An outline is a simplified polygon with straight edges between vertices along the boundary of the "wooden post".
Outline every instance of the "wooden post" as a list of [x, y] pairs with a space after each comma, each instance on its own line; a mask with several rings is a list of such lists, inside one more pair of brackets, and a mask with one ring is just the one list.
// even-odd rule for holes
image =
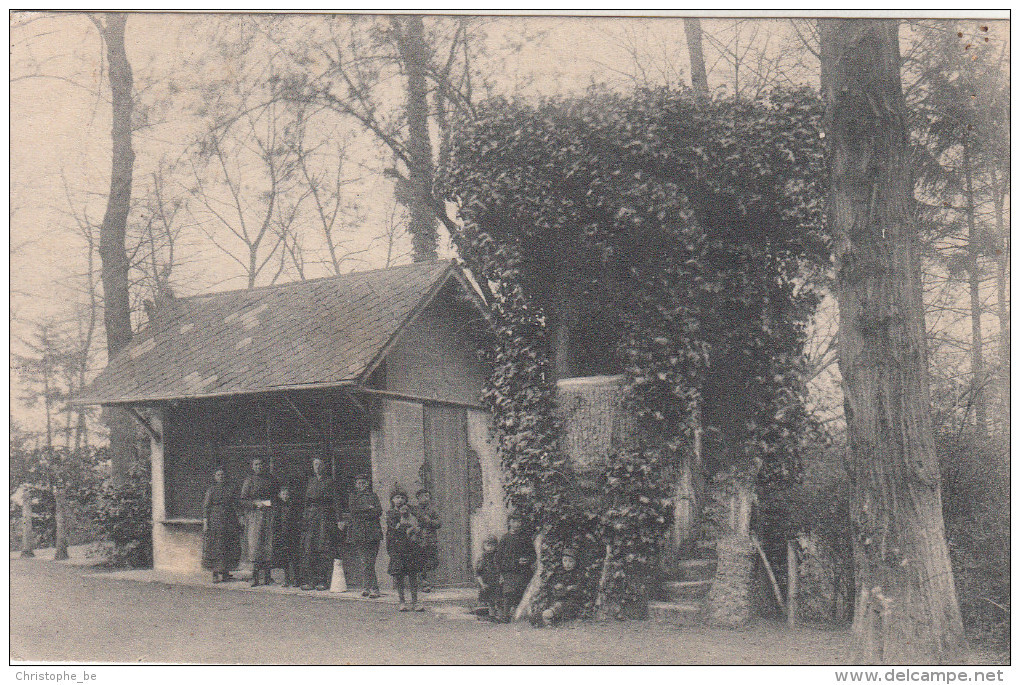
[[770, 581], [772, 587], [778, 604], [781, 610], [785, 609], [783, 599], [776, 578], [766, 555], [757, 537], [752, 532], [751, 539], [753, 544], [762, 560], [764, 568]]
[[799, 575], [795, 541], [789, 540], [787, 546], [787, 563], [788, 567], [787, 576], [788, 585], [787, 594], [787, 618], [789, 627], [795, 627], [796, 623], [798, 586]]

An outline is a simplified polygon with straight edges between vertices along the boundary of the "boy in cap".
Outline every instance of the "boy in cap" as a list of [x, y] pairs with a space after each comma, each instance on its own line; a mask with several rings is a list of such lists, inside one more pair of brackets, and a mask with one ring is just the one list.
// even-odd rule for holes
[[525, 532], [520, 517], [515, 514], [508, 519], [508, 531], [499, 542], [496, 552], [496, 559], [500, 572], [500, 581], [502, 592], [500, 611], [500, 619], [504, 622], [510, 622], [533, 574], [534, 565], [536, 561], [536, 553], [531, 535]]
[[430, 492], [425, 488], [421, 488], [416, 493], [417, 504], [413, 509], [414, 513], [417, 518], [422, 530], [422, 538], [424, 545], [424, 567], [419, 577], [420, 591], [427, 593], [432, 589], [427, 577], [429, 573], [437, 570], [439, 566], [438, 553], [438, 530], [441, 526], [441, 521], [437, 510], [432, 506]]
[[355, 478], [355, 490], [350, 494], [348, 510], [350, 519], [347, 529], [347, 541], [355, 548], [361, 569], [363, 583], [362, 597], [378, 598], [380, 594], [375, 565], [380, 543], [383, 538], [381, 523], [382, 509], [378, 495], [371, 490], [368, 473], [358, 473]]

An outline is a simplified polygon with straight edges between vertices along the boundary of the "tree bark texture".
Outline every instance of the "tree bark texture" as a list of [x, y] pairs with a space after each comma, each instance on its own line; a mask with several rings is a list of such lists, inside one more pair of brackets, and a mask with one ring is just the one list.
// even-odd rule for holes
[[918, 235], [913, 220], [904, 102], [901, 83], [897, 23], [890, 20], [820, 20], [821, 56], [831, 190], [828, 208], [836, 262], [836, 293], [840, 311], [839, 357], [850, 451], [855, 569], [858, 590], [852, 636], [852, 657], [856, 663], [952, 663], [966, 646], [945, 536], [938, 471], [931, 425]]
[[[101, 277], [104, 295], [104, 319], [108, 359], [112, 358], [129, 344], [132, 337], [128, 278], [129, 262], [126, 252], [126, 226], [130, 208], [134, 157], [132, 146], [133, 77], [125, 49], [125, 35], [126, 13], [113, 13], [94, 20], [106, 45], [108, 72], [112, 103], [112, 157], [110, 189], [103, 221], [100, 229], [99, 250], [101, 261]], [[122, 481], [126, 478], [132, 453], [131, 447], [134, 428], [129, 417], [121, 409], [109, 409], [107, 413], [114, 480]]]
[[427, 77], [429, 61], [429, 51], [425, 40], [422, 16], [409, 16], [395, 20], [396, 41], [406, 79], [407, 155], [410, 161], [408, 172], [411, 190], [409, 231], [411, 235], [414, 262], [435, 261], [438, 257], [438, 224], [432, 200], [432, 186], [434, 175], [434, 167], [428, 117], [429, 113]]
[[691, 68], [691, 79], [693, 90], [700, 96], [707, 97], [709, 92], [702, 41], [702, 32], [699, 18], [688, 17], [684, 19], [684, 27]]

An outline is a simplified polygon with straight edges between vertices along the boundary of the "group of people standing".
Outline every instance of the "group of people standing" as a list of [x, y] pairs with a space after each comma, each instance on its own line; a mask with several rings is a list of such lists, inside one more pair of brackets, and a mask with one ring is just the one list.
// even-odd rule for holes
[[[284, 586], [297, 586], [304, 590], [327, 591], [340, 544], [345, 542], [354, 549], [363, 583], [362, 597], [380, 598], [375, 566], [383, 534], [381, 521], [383, 512], [379, 497], [371, 489], [368, 474], [358, 474], [345, 511], [339, 504], [338, 492], [321, 459], [313, 459], [312, 472], [299, 502], [290, 484], [280, 484], [265, 470], [262, 458], [252, 460], [252, 472], [244, 482], [237, 498], [225, 480], [225, 469], [217, 467], [203, 503], [203, 567], [212, 572], [214, 582], [228, 581], [240, 562], [242, 534], [247, 543], [247, 553], [253, 567], [251, 586], [274, 584], [271, 573], [274, 568], [284, 569]], [[390, 498], [391, 509], [387, 512], [385, 541], [390, 559], [388, 571], [394, 578], [402, 611], [423, 610], [418, 603], [418, 591], [431, 592], [428, 574], [438, 569], [438, 530], [442, 524], [426, 489], [418, 490], [415, 505], [409, 505], [407, 493], [395, 486]], [[411, 605], [406, 604], [405, 590], [410, 590]]]

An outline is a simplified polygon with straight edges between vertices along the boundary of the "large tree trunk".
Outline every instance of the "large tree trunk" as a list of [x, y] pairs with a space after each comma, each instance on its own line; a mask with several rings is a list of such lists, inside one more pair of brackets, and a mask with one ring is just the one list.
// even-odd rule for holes
[[708, 91], [707, 75], [702, 43], [702, 32], [699, 18], [684, 18], [684, 27], [691, 68], [691, 78], [693, 90], [700, 96], [707, 97]]
[[429, 50], [425, 41], [423, 20], [420, 15], [394, 19], [397, 46], [406, 77], [406, 114], [408, 127], [407, 152], [410, 162], [408, 170], [411, 192], [409, 231], [411, 235], [414, 261], [435, 261], [438, 257], [437, 247], [438, 243], [437, 218], [432, 204], [432, 188], [434, 169], [428, 118], [429, 112], [427, 74], [429, 59]]
[[[106, 43], [108, 72], [112, 103], [112, 157], [110, 191], [100, 232], [99, 247], [102, 268], [101, 277], [104, 294], [104, 323], [107, 341], [107, 356], [111, 359], [128, 345], [132, 337], [128, 279], [129, 263], [126, 252], [126, 226], [131, 200], [134, 153], [132, 147], [133, 75], [125, 50], [125, 13], [105, 14], [105, 21], [97, 17], [92, 18]], [[126, 478], [133, 452], [132, 448], [134, 427], [129, 416], [121, 409], [109, 409], [104, 412], [109, 429], [112, 466], [115, 480], [122, 481]]]
[[831, 181], [829, 208], [836, 258], [836, 293], [840, 312], [839, 357], [850, 451], [856, 582], [859, 589], [852, 636], [852, 656], [856, 663], [951, 663], [957, 661], [965, 643], [943, 523], [938, 469], [931, 426], [918, 236], [914, 223], [896, 21], [886, 20], [821, 20], [820, 24], [822, 77]]

